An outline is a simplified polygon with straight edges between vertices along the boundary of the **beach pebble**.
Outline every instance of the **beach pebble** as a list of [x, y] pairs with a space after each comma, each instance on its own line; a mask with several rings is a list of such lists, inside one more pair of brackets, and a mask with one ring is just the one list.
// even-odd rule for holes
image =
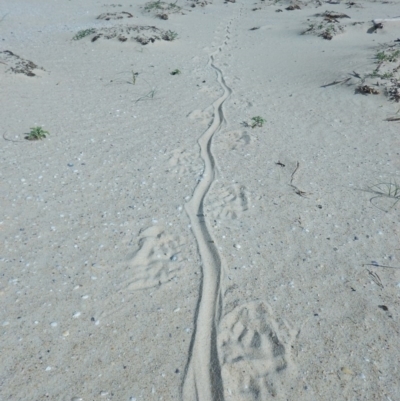
[[351, 375], [355, 374], [354, 373], [352, 370], [347, 367], [342, 367], [341, 370], [344, 374]]
[[53, 322], [49, 325], [51, 325], [51, 327], [57, 327], [58, 323], [57, 322]]
[[73, 318], [77, 318], [81, 316], [81, 312], [77, 311], [79, 312], [77, 312], [73, 314]]
[[241, 245], [237, 244], [236, 244], [233, 246], [237, 249], [240, 249], [241, 247]]

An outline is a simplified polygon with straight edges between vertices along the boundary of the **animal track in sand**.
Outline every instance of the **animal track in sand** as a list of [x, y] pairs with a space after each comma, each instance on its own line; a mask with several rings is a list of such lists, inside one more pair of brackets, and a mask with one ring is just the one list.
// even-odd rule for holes
[[185, 149], [175, 149], [172, 154], [169, 160], [170, 171], [179, 175], [179, 176], [186, 175], [201, 175], [203, 170], [203, 165], [201, 162], [200, 158], [196, 156], [193, 152], [188, 151]]
[[127, 287], [131, 290], [140, 290], [160, 285], [173, 279], [177, 273], [181, 268], [179, 263], [180, 259], [180, 251], [184, 245], [181, 238], [172, 236], [165, 233], [162, 227], [158, 226], [153, 226], [141, 231], [138, 243], [139, 248], [135, 251], [130, 260], [129, 265], [132, 269], [133, 273], [133, 278]]
[[241, 147], [249, 145], [254, 141], [254, 135], [249, 132], [250, 131], [244, 130], [236, 130], [234, 131], [230, 131], [223, 134], [219, 140], [215, 145], [217, 147], [221, 147], [225, 149], [231, 150], [235, 150]]
[[188, 118], [195, 121], [196, 123], [199, 122], [205, 125], [209, 125], [214, 115], [213, 112], [212, 108], [209, 107], [203, 110], [194, 110], [187, 115]]
[[207, 214], [211, 214], [215, 220], [222, 219], [220, 220], [233, 219], [241, 218], [240, 217], [244, 211], [248, 210], [249, 206], [249, 195], [245, 187], [235, 184], [227, 187], [223, 186], [220, 187], [214, 186], [213, 190], [209, 195], [205, 209], [206, 209]]
[[278, 396], [283, 400], [285, 395], [281, 393], [280, 384], [289, 370], [293, 369], [293, 365], [289, 351], [294, 334], [283, 321], [278, 323], [274, 318], [270, 307], [265, 302], [255, 301], [235, 308], [222, 319], [218, 337], [218, 348], [221, 360], [221, 371], [225, 389], [226, 399], [243, 400], [264, 400]]

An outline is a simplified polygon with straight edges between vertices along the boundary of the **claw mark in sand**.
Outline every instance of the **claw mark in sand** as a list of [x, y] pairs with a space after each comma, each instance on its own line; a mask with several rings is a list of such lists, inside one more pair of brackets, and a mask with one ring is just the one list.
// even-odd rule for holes
[[198, 141], [205, 167], [203, 177], [195, 189], [192, 198], [185, 206], [186, 211], [190, 219], [193, 233], [197, 242], [202, 264], [202, 279], [199, 298], [195, 316], [195, 328], [190, 345], [187, 365], [185, 371], [182, 387], [182, 397], [184, 401], [223, 401], [224, 393], [217, 347], [217, 330], [222, 308], [222, 295], [220, 290], [221, 270], [221, 260], [209, 230], [204, 215], [204, 200], [215, 178], [215, 161], [211, 149], [211, 144], [214, 134], [218, 132], [225, 121], [223, 109], [223, 104], [230, 97], [231, 89], [226, 85], [220, 69], [214, 65], [214, 58], [211, 54], [207, 65], [216, 71], [218, 81], [223, 91], [223, 95], [213, 103], [213, 119], [211, 124]]

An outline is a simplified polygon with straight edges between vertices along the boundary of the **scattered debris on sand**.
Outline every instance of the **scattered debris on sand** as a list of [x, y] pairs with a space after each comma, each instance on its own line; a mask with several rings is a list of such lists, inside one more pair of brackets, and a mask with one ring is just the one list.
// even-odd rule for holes
[[176, 32], [169, 30], [165, 31], [154, 26], [124, 25], [126, 26], [118, 25], [120, 26], [98, 28], [96, 29], [92, 28], [86, 30], [80, 31], [74, 36], [73, 40], [78, 40], [88, 36], [93, 43], [99, 39], [115, 39], [121, 42], [131, 41], [135, 41], [143, 45], [147, 45], [149, 43], [153, 43], [158, 40], [171, 41], [175, 40], [178, 36]]
[[132, 14], [128, 12], [123, 11], [121, 12], [109, 12], [100, 14], [97, 18], [97, 19], [109, 21], [110, 20], [120, 20], [126, 18], [133, 18], [133, 16]]
[[344, 32], [345, 30], [345, 26], [339, 22], [341, 19], [346, 18], [350, 19], [351, 17], [345, 14], [332, 11], [326, 11], [323, 13], [315, 14], [316, 20], [310, 23], [308, 27], [302, 34], [312, 34], [323, 38], [327, 40], [332, 40], [334, 36]]
[[7, 70], [16, 74], [23, 74], [30, 77], [36, 76], [36, 74], [32, 71], [37, 69], [44, 70], [42, 67], [38, 67], [36, 64], [29, 60], [24, 59], [21, 57], [8, 50], [0, 51], [0, 60], [1, 64], [6, 64], [10, 68]]

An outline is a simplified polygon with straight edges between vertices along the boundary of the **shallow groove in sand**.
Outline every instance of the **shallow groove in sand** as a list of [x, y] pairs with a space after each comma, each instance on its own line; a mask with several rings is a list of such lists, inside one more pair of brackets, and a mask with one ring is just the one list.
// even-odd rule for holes
[[208, 66], [216, 72], [219, 85], [223, 90], [223, 94], [212, 105], [214, 112], [213, 120], [210, 126], [198, 140], [204, 165], [204, 174], [195, 189], [192, 198], [185, 206], [186, 211], [191, 221], [192, 230], [196, 240], [202, 265], [202, 278], [199, 298], [195, 315], [195, 326], [189, 350], [189, 354], [182, 387], [182, 397], [184, 401], [222, 401], [224, 397], [220, 363], [218, 358], [217, 343], [217, 326], [220, 318], [222, 306], [222, 298], [220, 290], [221, 270], [221, 260], [216, 246], [210, 233], [204, 213], [204, 200], [215, 178], [215, 160], [211, 148], [213, 136], [220, 130], [225, 121], [223, 109], [223, 104], [229, 97], [232, 91], [226, 84], [221, 70], [215, 66], [213, 54], [209, 59]]

